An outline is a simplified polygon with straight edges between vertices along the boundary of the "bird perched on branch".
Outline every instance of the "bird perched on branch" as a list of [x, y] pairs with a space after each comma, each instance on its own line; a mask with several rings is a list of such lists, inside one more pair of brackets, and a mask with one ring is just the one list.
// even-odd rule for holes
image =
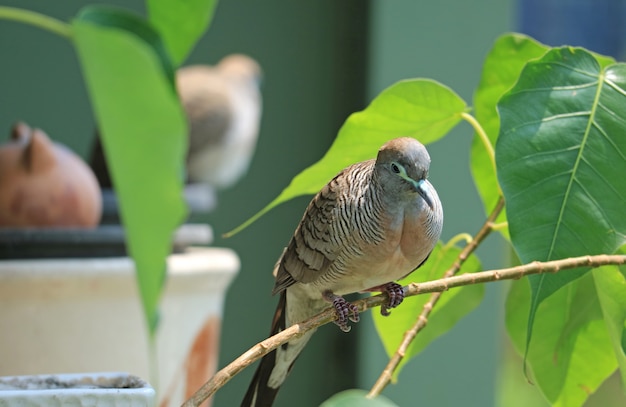
[[[294, 234], [275, 267], [274, 274], [276, 279], [273, 293], [281, 295], [273, 321], [271, 335], [275, 334], [289, 326], [313, 316], [332, 304], [337, 314], [336, 324], [345, 332], [350, 331], [349, 320], [357, 322], [359, 317], [357, 308], [342, 297], [346, 294], [367, 291], [387, 292], [388, 302], [381, 307], [381, 314], [388, 315], [390, 309], [399, 305], [404, 297], [403, 287], [393, 281], [405, 277], [425, 262], [440, 237], [443, 223], [443, 210], [436, 191], [427, 179], [430, 162], [428, 152], [422, 144], [411, 138], [397, 138], [381, 146], [376, 159], [360, 162], [344, 169], [324, 187], [310, 202]], [[241, 406], [271, 406], [295, 360], [313, 333], [309, 332], [299, 338], [293, 339], [262, 358]]]
[[260, 91], [261, 70], [259, 64], [250, 57], [239, 54], [225, 56], [216, 66], [196, 65], [184, 67], [178, 70], [176, 79], [178, 92], [189, 122], [189, 147], [186, 164], [189, 181], [206, 183], [214, 187], [222, 188], [231, 186], [246, 172], [254, 152], [258, 136], [262, 107]]

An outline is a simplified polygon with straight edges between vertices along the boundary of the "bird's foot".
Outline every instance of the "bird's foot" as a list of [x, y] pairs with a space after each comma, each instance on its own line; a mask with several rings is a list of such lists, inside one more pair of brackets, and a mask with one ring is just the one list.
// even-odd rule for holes
[[357, 323], [359, 320], [359, 314], [358, 307], [344, 299], [343, 297], [335, 295], [331, 292], [325, 292], [323, 298], [330, 302], [331, 302], [336, 311], [337, 317], [334, 322], [344, 332], [348, 332], [352, 329], [348, 324], [348, 320]]
[[381, 306], [381, 310], [380, 308], [381, 315], [386, 316], [390, 315], [390, 309], [394, 308], [401, 304], [404, 300], [405, 294], [404, 288], [400, 285], [394, 282], [390, 282], [382, 287], [382, 291], [386, 293], [388, 298], [387, 302]]

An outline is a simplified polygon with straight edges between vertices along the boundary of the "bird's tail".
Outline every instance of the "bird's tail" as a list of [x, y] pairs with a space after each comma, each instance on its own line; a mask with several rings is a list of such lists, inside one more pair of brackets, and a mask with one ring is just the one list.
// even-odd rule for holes
[[[241, 407], [270, 407], [273, 403], [276, 396], [287, 375], [291, 369], [296, 359], [313, 333], [312, 330], [305, 335], [290, 341], [282, 345], [262, 358], [241, 404]], [[285, 329], [287, 320], [287, 293], [285, 289], [280, 294], [279, 302], [272, 323], [271, 336]], [[290, 304], [291, 307], [296, 304]]]

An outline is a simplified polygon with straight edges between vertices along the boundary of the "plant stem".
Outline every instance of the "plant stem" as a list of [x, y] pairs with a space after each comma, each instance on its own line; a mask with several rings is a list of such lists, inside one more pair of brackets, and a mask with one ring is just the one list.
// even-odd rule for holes
[[492, 226], [492, 231], [497, 231], [502, 230], [508, 228], [508, 222], [502, 222], [498, 223], [494, 223]]
[[460, 241], [465, 241], [466, 245], [470, 243], [473, 239], [473, 235], [472, 237], [469, 233], [460, 233], [452, 238], [445, 244], [444, 248], [446, 249], [454, 246]]
[[156, 335], [149, 335], [148, 344], [148, 363], [150, 383], [154, 389], [158, 400], [161, 395], [159, 371], [159, 362], [157, 345], [156, 340]]
[[[403, 339], [393, 356], [391, 358], [367, 396], [369, 398], [373, 398], [379, 395], [391, 380], [395, 371], [406, 353], [408, 348], [417, 335], [426, 325], [430, 314], [444, 292], [434, 292], [423, 307], [422, 311], [411, 328], [405, 332]], [[451, 267], [445, 272], [443, 279], [453, 277], [460, 269], [462, 265], [476, 249], [483, 240], [491, 233], [494, 222], [504, 207], [504, 200], [501, 195], [495, 207], [475, 237], [471, 239], [461, 252]]]
[[468, 113], [464, 112], [460, 116], [465, 120], [472, 126], [482, 142], [487, 153], [489, 157], [493, 168], [494, 174], [496, 173], [495, 152], [494, 148], [490, 141], [488, 136], [476, 118]]
[[15, 21], [35, 26], [71, 40], [72, 32], [69, 24], [63, 22], [43, 14], [23, 9], [8, 7], [4, 7], [0, 6], [0, 19]]

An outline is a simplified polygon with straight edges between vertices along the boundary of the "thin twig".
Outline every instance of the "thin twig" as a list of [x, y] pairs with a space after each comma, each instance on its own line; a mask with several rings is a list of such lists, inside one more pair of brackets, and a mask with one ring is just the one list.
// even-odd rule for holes
[[[368, 394], [367, 398], [373, 398], [379, 395], [391, 380], [395, 371], [404, 357], [410, 345], [417, 335], [426, 325], [430, 314], [444, 292], [434, 292], [429, 299], [424, 305], [422, 311], [411, 328], [406, 331], [400, 344]], [[492, 226], [504, 207], [504, 200], [501, 195], [495, 207], [475, 237], [468, 243], [457, 257], [451, 268], [447, 270], [443, 276], [444, 279], [454, 276], [460, 269], [462, 265], [476, 249], [479, 245], [492, 231]]]
[[[428, 293], [441, 292], [457, 287], [503, 280], [516, 279], [533, 274], [552, 272], [583, 267], [598, 267], [606, 265], [619, 265], [626, 264], [626, 255], [598, 255], [579, 257], [547, 262], [533, 262], [525, 265], [509, 268], [460, 275], [422, 283], [413, 283], [407, 286], [406, 297]], [[197, 407], [222, 387], [239, 372], [281, 345], [293, 339], [334, 320], [336, 315], [334, 309], [328, 308], [310, 319], [294, 325], [267, 339], [255, 345], [217, 373], [207, 382], [189, 399], [181, 407]], [[359, 300], [353, 303], [358, 307], [360, 312], [382, 305], [387, 299], [385, 295], [378, 295]]]

